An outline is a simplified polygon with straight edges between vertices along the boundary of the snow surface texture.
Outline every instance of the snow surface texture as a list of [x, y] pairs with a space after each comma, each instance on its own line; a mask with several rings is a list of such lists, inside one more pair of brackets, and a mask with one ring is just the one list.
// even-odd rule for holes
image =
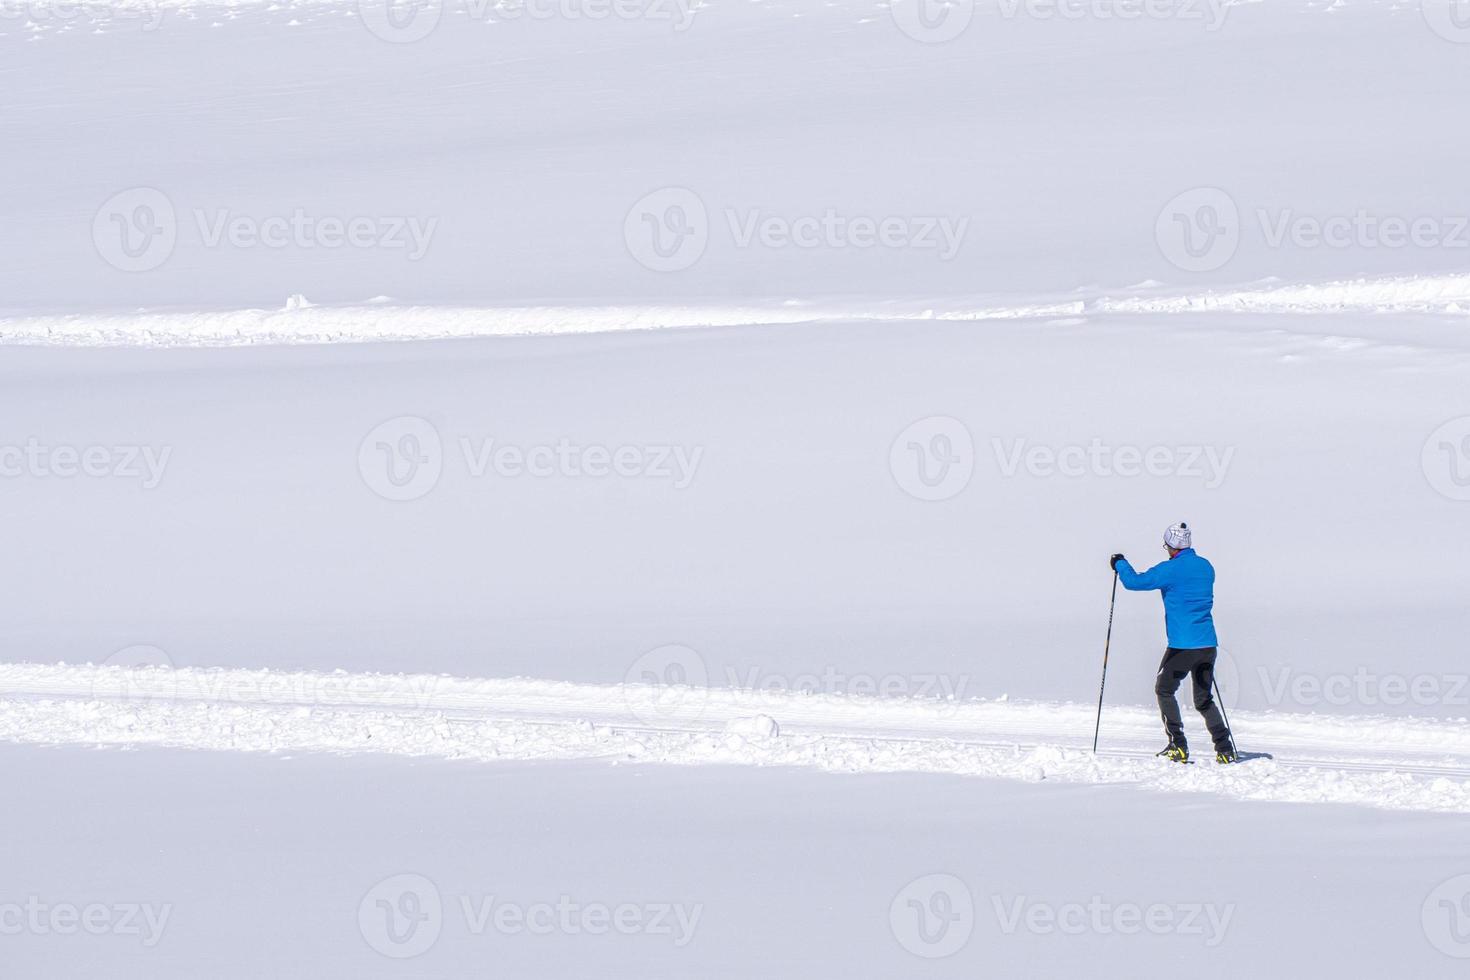
[[[400, 676], [108, 667], [8, 666], [0, 669], [0, 739], [29, 744], [154, 746], [235, 751], [382, 753], [484, 761], [604, 760], [646, 763], [788, 765], [851, 773], [918, 772], [1081, 783], [1130, 783], [1158, 791], [1212, 792], [1252, 800], [1306, 803], [1348, 803], [1386, 808], [1470, 813], [1470, 734], [1462, 724], [1365, 717], [1326, 717], [1238, 712], [1231, 720], [1248, 762], [1227, 768], [1215, 765], [1207, 742], [1196, 747], [1204, 766], [1176, 767], [1152, 757], [1159, 739], [1156, 713], [1138, 708], [1110, 708], [1098, 757], [1090, 753], [1092, 709], [1084, 705], [909, 700], [645, 685], [595, 686], [524, 680], [472, 680], [433, 676]], [[1254, 745], [1269, 746], [1277, 762], [1248, 751]]]
[[[1470, 186], [1466, 182], [1470, 23], [1459, 3], [1346, 0], [1150, 4], [1140, 18], [1099, 3], [636, 2], [600, 19], [578, 4], [274, 2], [0, 0], [1, 126], [9, 180], [0, 182], [0, 598], [0, 758], [16, 789], [0, 812], [0, 976], [13, 977], [385, 976], [671, 977], [1060, 976], [1462, 976], [1470, 948], [1470, 862], [1466, 853], [1470, 499]], [[1163, 525], [1184, 517], [1219, 570], [1220, 686], [1249, 760], [1239, 767], [1165, 765], [1150, 690], [1162, 640], [1156, 596], [1119, 596], [1099, 756], [1089, 752], [1111, 551], [1150, 563]], [[691, 912], [680, 934], [497, 929], [482, 899], [522, 912], [559, 899]], [[1194, 750], [1209, 758], [1183, 691]]]
[[[295, 294], [331, 306], [361, 306], [385, 294], [404, 307], [667, 306], [841, 296], [878, 300], [1119, 290], [1141, 282], [1231, 290], [1272, 276], [1284, 284], [1402, 276], [1463, 275], [1470, 242], [1470, 191], [1462, 178], [1470, 137], [1457, 125], [1470, 72], [1455, 2], [1381, 0], [1151, 3], [1149, 16], [1113, 16], [1108, 2], [863, 3], [638, 0], [631, 16], [564, 16], [560, 2], [191, 3], [122, 0], [88, 7], [45, 0], [6, 0], [0, 38], [13, 84], [1, 109], [7, 164], [28, 178], [0, 186], [0, 313], [275, 308]], [[897, 221], [886, 245], [853, 225]], [[65, 106], [68, 138], [55, 139], [56, 106]], [[353, 221], [367, 220], [368, 234], [345, 236]]]
[[[807, 769], [730, 766], [613, 766], [598, 762], [467, 764], [379, 755], [290, 757], [150, 749], [134, 752], [0, 745], [0, 765], [27, 786], [0, 809], [0, 839], [9, 841], [2, 904], [35, 895], [49, 906], [138, 903], [167, 919], [159, 942], [145, 947], [146, 934], [61, 935], [30, 932], [4, 936], [6, 978], [338, 977], [503, 977], [653, 980], [755, 976], [792, 980], [816, 977], [1134, 977], [1141, 963], [1186, 964], [1190, 976], [1218, 980], [1251, 976], [1463, 977], [1447, 910], [1464, 868], [1464, 816], [1333, 807], [1243, 803], [1216, 796], [903, 773], [827, 775]], [[653, 926], [594, 934], [575, 916], [532, 931], [524, 921], [485, 914], [557, 903], [563, 896], [579, 910], [619, 904], [683, 906], [693, 930]]]
[[[1187, 518], [1217, 569], [1223, 686], [1230, 709], [1465, 719], [1470, 691], [1458, 638], [1470, 632], [1470, 572], [1452, 544], [1470, 537], [1465, 488], [1470, 348], [1459, 316], [1223, 314], [1204, 316], [1112, 315], [1079, 321], [912, 319], [453, 341], [153, 350], [4, 347], [0, 399], [8, 507], [7, 548], [26, 561], [0, 563], [0, 591], [11, 605], [0, 660], [99, 664], [141, 644], [172, 665], [532, 678], [602, 684], [640, 681], [639, 658], [670, 643], [692, 648], [704, 683], [718, 687], [811, 686], [818, 690], [1095, 703], [1110, 581], [1105, 556], [1121, 549], [1141, 565], [1162, 559], [1161, 527]], [[1118, 595], [1108, 702], [1148, 707], [1163, 640], [1158, 596]], [[551, 473], [495, 464], [502, 448], [553, 452]], [[632, 452], [628, 475], [583, 473], [596, 448]], [[102, 454], [94, 477], [79, 469], [86, 450]], [[1144, 472], [1145, 452], [1167, 465]]]

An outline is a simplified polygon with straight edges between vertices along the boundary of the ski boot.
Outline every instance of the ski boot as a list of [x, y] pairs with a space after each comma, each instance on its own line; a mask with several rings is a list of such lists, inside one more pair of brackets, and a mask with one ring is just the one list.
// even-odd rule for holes
[[1163, 757], [1177, 763], [1188, 763], [1189, 757], [1187, 748], [1181, 745], [1172, 743], [1155, 755], [1158, 757]]
[[1239, 761], [1237, 754], [1233, 749], [1226, 749], [1217, 751], [1215, 759], [1216, 763], [1222, 765], [1235, 763]]

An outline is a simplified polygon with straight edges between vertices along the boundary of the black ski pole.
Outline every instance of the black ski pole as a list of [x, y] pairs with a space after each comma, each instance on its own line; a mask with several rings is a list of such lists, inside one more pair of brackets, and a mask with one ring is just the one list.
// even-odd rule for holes
[[1238, 749], [1233, 736], [1233, 729], [1230, 725], [1227, 715], [1224, 708], [1223, 698], [1218, 683], [1218, 679], [1212, 670], [1211, 675], [1215, 690], [1217, 702], [1221, 712], [1222, 719], [1226, 725], [1232, 752], [1238, 756]]
[[1116, 590], [1118, 579], [1118, 574], [1115, 567], [1110, 603], [1110, 607], [1104, 655], [1094, 738], [1093, 753], [1096, 754], [1100, 727], [1100, 723], [1106, 679], [1106, 674], [1116, 599]]

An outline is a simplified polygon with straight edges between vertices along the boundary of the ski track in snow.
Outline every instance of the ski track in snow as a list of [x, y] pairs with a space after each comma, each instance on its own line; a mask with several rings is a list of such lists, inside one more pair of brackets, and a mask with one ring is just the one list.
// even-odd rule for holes
[[221, 347], [263, 344], [313, 344], [599, 333], [674, 328], [884, 321], [977, 321], [1051, 320], [1100, 315], [1296, 314], [1401, 314], [1459, 316], [1470, 314], [1470, 274], [1353, 280], [1329, 283], [1271, 284], [1194, 293], [1154, 286], [1068, 298], [1054, 297], [1004, 303], [949, 300], [938, 302], [777, 302], [735, 305], [695, 304], [651, 306], [405, 307], [376, 302], [360, 306], [316, 306], [303, 296], [290, 297], [282, 310], [257, 310], [30, 315], [0, 318], [0, 345], [98, 347]]
[[1470, 812], [1470, 730], [1460, 721], [1242, 711], [1230, 715], [1242, 753], [1267, 752], [1274, 756], [1227, 767], [1214, 765], [1197, 718], [1187, 719], [1201, 764], [1182, 768], [1152, 758], [1161, 737], [1153, 709], [1107, 706], [1098, 757], [1090, 752], [1095, 706], [1083, 704], [883, 698], [744, 689], [582, 684], [533, 680], [227, 669], [16, 664], [0, 668], [0, 740], [24, 744], [178, 748], [254, 752], [381, 753], [462, 760], [602, 760], [651, 764], [779, 765], [864, 773], [917, 772], [1070, 783], [1129, 783], [1160, 791], [1207, 792], [1247, 800], [1336, 803], [1404, 810]]

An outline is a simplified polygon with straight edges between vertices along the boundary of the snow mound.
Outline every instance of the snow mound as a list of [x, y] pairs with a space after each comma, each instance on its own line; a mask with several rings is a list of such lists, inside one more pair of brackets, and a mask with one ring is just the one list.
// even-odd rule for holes
[[821, 302], [773, 301], [735, 305], [718, 304], [465, 307], [392, 306], [380, 296], [362, 305], [319, 306], [297, 293], [279, 310], [192, 311], [37, 315], [0, 318], [0, 344], [35, 346], [122, 347], [201, 347], [403, 341], [601, 333], [656, 329], [824, 323], [933, 321], [967, 322], [1037, 320], [1074, 324], [1088, 314], [1159, 315], [1225, 313], [1325, 314], [1330, 313], [1470, 314], [1470, 274], [1279, 285], [1194, 293], [1145, 285], [1121, 292], [1059, 302], [1045, 297], [1019, 301], [1003, 297], [943, 301]]
[[753, 716], [733, 719], [726, 724], [724, 731], [727, 736], [735, 736], [750, 742], [767, 742], [775, 739], [779, 734], [779, 724], [766, 713]]
[[[1365, 716], [1337, 717], [1242, 711], [1230, 714], [1247, 763], [1229, 766], [1177, 766], [1154, 759], [1158, 721], [1153, 709], [1110, 706], [1099, 755], [1091, 752], [1093, 705], [866, 697], [728, 688], [681, 688], [673, 705], [659, 695], [670, 687], [398, 675], [137, 667], [0, 664], [0, 742], [55, 745], [150, 746], [236, 752], [373, 753], [487, 762], [591, 759], [672, 765], [777, 765], [847, 773], [914, 772], [1082, 784], [1124, 783], [1167, 792], [1203, 792], [1250, 800], [1350, 804], [1388, 809], [1470, 813], [1470, 734], [1461, 723]], [[1248, 748], [1267, 745], [1278, 758]]]
[[1089, 306], [1090, 311], [1132, 313], [1190, 313], [1213, 312], [1246, 313], [1426, 313], [1462, 314], [1470, 311], [1470, 274], [1362, 279], [1313, 284], [1302, 284], [1179, 295], [1102, 297]]

